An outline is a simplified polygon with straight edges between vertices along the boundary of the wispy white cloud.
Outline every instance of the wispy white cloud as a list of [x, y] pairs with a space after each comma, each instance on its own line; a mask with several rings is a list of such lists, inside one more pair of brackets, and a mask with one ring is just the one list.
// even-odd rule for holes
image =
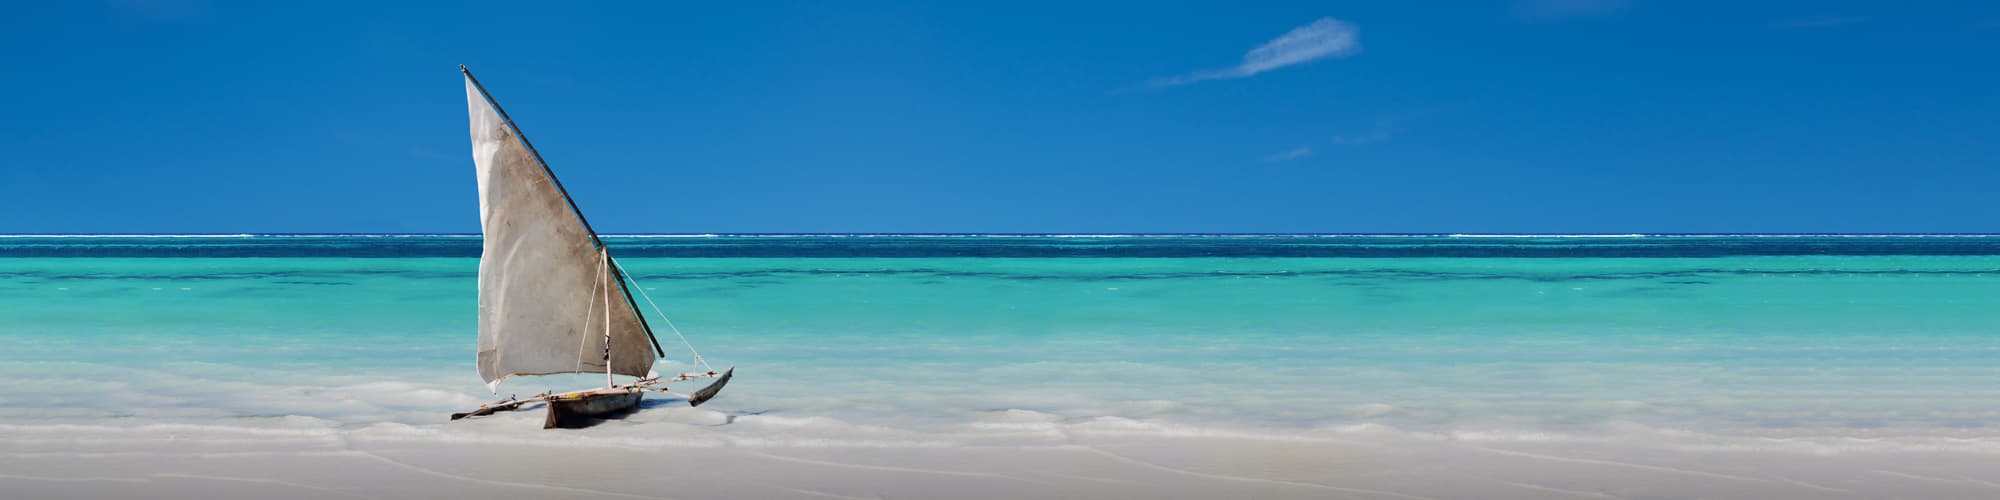
[[1862, 22], [1866, 18], [1858, 17], [1810, 17], [1787, 20], [1776, 23], [1772, 27], [1783, 29], [1816, 28], [1849, 25]]
[[1233, 67], [1200, 71], [1178, 76], [1153, 79], [1148, 85], [1159, 87], [1180, 85], [1207, 80], [1244, 78], [1267, 71], [1321, 59], [1347, 57], [1359, 52], [1358, 30], [1354, 25], [1326, 16], [1304, 26], [1294, 29], [1247, 52], [1240, 63]]
[[1378, 115], [1372, 118], [1359, 120], [1351, 119], [1342, 120], [1331, 128], [1342, 132], [1327, 139], [1325, 143], [1314, 142], [1297, 148], [1264, 157], [1265, 162], [1281, 162], [1312, 156], [1316, 151], [1312, 146], [1321, 143], [1325, 153], [1337, 156], [1350, 149], [1388, 141], [1407, 133], [1412, 125], [1438, 115], [1449, 113], [1461, 107], [1458, 103], [1440, 103]]
[[1301, 146], [1301, 147], [1286, 151], [1267, 156], [1264, 160], [1266, 162], [1280, 162], [1299, 159], [1311, 156], [1314, 152], [1310, 146]]

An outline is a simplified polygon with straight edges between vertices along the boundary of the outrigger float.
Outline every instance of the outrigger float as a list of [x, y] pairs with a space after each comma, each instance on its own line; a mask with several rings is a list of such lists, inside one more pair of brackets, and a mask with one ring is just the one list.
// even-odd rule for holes
[[698, 406], [716, 395], [733, 374], [733, 368], [718, 375], [712, 372], [682, 374], [666, 381], [647, 379], [630, 384], [558, 394], [544, 393], [525, 399], [514, 398], [484, 405], [474, 411], [452, 414], [452, 420], [481, 416], [504, 411], [513, 411], [530, 404], [545, 403], [549, 406], [543, 428], [568, 428], [586, 425], [593, 420], [633, 411], [645, 391], [672, 392], [664, 387], [650, 387], [656, 384], [700, 378], [715, 378], [716, 381], [690, 395], [687, 400], [691, 406]]
[[[708, 377], [715, 381], [688, 396], [687, 403], [697, 406], [715, 397], [733, 375], [733, 367], [716, 372], [618, 263], [546, 163], [500, 106], [464, 66], [460, 66], [467, 92], [472, 148], [480, 195], [483, 247], [479, 271], [479, 304], [478, 373], [496, 394], [502, 380], [518, 375], [605, 373], [606, 387], [560, 393], [547, 392], [525, 399], [510, 398], [450, 417], [455, 420], [514, 410], [543, 402], [549, 411], [543, 428], [572, 427], [635, 410], [646, 391], [669, 392], [664, 384]], [[696, 371], [663, 378], [651, 368], [665, 353], [631, 292], [635, 289], [692, 355]], [[620, 385], [614, 377], [621, 375], [637, 379]]]

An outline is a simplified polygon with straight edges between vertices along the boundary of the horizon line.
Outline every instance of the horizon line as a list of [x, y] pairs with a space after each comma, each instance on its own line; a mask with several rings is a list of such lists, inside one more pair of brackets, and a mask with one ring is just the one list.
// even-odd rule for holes
[[[1628, 238], [1688, 236], [1879, 236], [1883, 237], [1958, 236], [2000, 236], [2000, 233], [1970, 232], [1662, 232], [1654, 233], [1632, 232], [1281, 232], [737, 232], [663, 232], [659, 233], [605, 233], [602, 237], [685, 237], [690, 238], [715, 237], [910, 236], [1030, 236], [1053, 237], [1188, 236], [1326, 236], [1477, 237], [1573, 237]], [[163, 238], [186, 237], [213, 238], [297, 237], [356, 237], [379, 236], [406, 237], [480, 237], [483, 233], [431, 232], [282, 232], [86, 233], [39, 233], [0, 233], [0, 237], [19, 238], [48, 237], [150, 237]]]

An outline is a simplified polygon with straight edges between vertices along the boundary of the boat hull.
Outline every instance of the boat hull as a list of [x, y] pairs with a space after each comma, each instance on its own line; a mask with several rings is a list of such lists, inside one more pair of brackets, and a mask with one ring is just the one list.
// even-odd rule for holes
[[587, 426], [599, 420], [624, 414], [635, 410], [643, 395], [643, 391], [636, 390], [622, 391], [591, 391], [562, 395], [548, 401], [548, 414], [543, 428], [571, 428]]

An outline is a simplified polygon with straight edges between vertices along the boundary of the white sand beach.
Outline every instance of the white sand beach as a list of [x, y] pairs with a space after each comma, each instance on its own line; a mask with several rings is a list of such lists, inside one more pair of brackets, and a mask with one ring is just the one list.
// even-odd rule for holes
[[[346, 431], [293, 420], [255, 429], [184, 425], [114, 426], [8, 426], [0, 429], [0, 488], [6, 498], [429, 498], [507, 496], [533, 498], [1350, 498], [1363, 499], [1716, 498], [1803, 499], [1878, 498], [1993, 498], [2000, 491], [2000, 448], [1979, 440], [1727, 439], [1664, 431], [1636, 431], [1620, 438], [1546, 435], [1423, 434], [1370, 426], [1279, 436], [1167, 427], [1119, 418], [1068, 424], [1037, 422], [1033, 415], [967, 430], [985, 435], [936, 435], [914, 440], [855, 440], [856, 435], [911, 437], [900, 431], [811, 418], [788, 421], [745, 415], [726, 425], [610, 422], [590, 429], [545, 431], [532, 428], [539, 415], [526, 412], [479, 421], [427, 426], [384, 424]], [[754, 433], [725, 433], [717, 428], [763, 426]], [[1038, 444], [965, 444], [1007, 440], [1043, 441]]]

